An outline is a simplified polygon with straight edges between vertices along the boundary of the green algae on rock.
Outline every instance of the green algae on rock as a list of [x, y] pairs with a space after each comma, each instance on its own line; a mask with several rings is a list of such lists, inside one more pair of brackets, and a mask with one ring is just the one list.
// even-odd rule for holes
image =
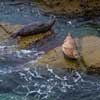
[[[80, 52], [87, 67], [87, 71], [90, 72], [96, 72], [100, 73], [100, 52], [99, 54], [100, 48], [100, 37], [92, 36], [87, 36], [85, 37], [84, 37], [80, 39], [81, 41], [80, 48], [81, 46]], [[70, 69], [76, 69], [82, 66], [79, 66], [78, 62], [67, 59], [64, 59], [64, 56], [61, 49], [61, 46], [59, 46], [48, 52], [44, 55], [38, 60], [37, 64], [43, 65], [47, 65], [47, 64], [52, 66], [59, 67], [64, 67]], [[31, 44], [41, 40], [42, 39], [48, 36], [49, 35], [51, 35], [51, 32], [47, 32], [47, 34], [43, 34], [41, 33], [34, 36], [22, 37], [16, 41], [13, 42], [16, 42], [12, 44], [17, 45], [18, 45], [18, 48], [14, 48], [17, 49], [21, 49], [29, 47]], [[23, 27], [23, 25], [12, 25], [5, 23], [1, 24], [11, 33], [18, 31], [19, 29]], [[0, 39], [0, 44], [4, 43], [5, 41], [8, 42], [10, 41], [10, 38], [8, 38], [12, 35], [7, 33], [0, 27], [0, 37], [3, 37], [1, 38]], [[78, 45], [78, 41], [76, 41], [77, 43]]]
[[40, 33], [33, 36], [22, 37], [19, 39], [18, 40], [18, 44], [20, 47], [21, 48], [27, 48], [31, 46], [32, 44], [37, 42], [47, 37], [52, 34], [50, 31], [49, 32], [45, 32], [47, 33], [45, 34]]

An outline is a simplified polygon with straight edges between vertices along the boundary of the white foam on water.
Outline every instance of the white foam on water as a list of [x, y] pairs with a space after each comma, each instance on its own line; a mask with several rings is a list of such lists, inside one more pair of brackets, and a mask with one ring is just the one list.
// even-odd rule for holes
[[26, 54], [32, 53], [32, 51], [30, 50], [20, 50], [21, 53]]
[[44, 88], [47, 86], [43, 84], [39, 87]]
[[[28, 86], [24, 85], [18, 85], [14, 90], [13, 88], [13, 92], [16, 94], [21, 95], [26, 95], [27, 93], [28, 92], [29, 92]], [[26, 89], [27, 90], [23, 92], [19, 90], [21, 89], [20, 88]]]
[[33, 73], [29, 70], [26, 72], [28, 73], [33, 77], [35, 77], [34, 73]]
[[47, 64], [46, 66], [48, 71], [51, 73], [53, 73], [53, 69], [48, 67], [50, 66]]
[[72, 21], [68, 21], [67, 23], [71, 25], [72, 25]]
[[3, 80], [0, 80], [0, 82], [3, 82]]
[[40, 52], [38, 52], [33, 55], [35, 56], [43, 55], [45, 53], [42, 51]]
[[34, 85], [35, 87], [39, 86], [39, 83], [35, 83]]
[[12, 73], [12, 70], [10, 69], [5, 69], [7, 68], [0, 70], [0, 74], [3, 74]]
[[29, 71], [31, 69], [27, 67], [27, 69], [25, 66], [24, 71]]
[[8, 46], [0, 45], [0, 49], [8, 48], [15, 47], [13, 48], [18, 47], [16, 45]]
[[29, 82], [28, 78], [25, 76], [24, 75], [24, 79], [28, 82]]
[[54, 80], [55, 79], [51, 78], [47, 80], [49, 82]]
[[61, 92], [66, 93], [67, 91], [68, 90], [64, 87], [58, 87]]
[[26, 94], [25, 98], [26, 97], [33, 93], [34, 93], [38, 92], [33, 90], [31, 91], [30, 91]]
[[48, 93], [51, 93], [53, 88], [54, 88], [54, 86], [48, 85], [47, 88]]
[[[31, 82], [31, 84], [33, 83], [33, 87], [36, 89], [29, 88], [30, 85], [27, 84], [28, 85], [24, 85], [21, 87], [26, 88], [27, 92], [26, 90], [25, 94], [26, 92], [25, 97], [27, 99], [29, 95], [33, 95], [35, 94], [34, 98], [39, 98], [39, 99], [40, 100], [40, 98], [42, 99], [47, 99], [51, 94], [54, 95], [55, 95], [55, 90], [54, 90], [55, 88], [59, 89], [61, 93], [66, 93], [70, 90], [68, 89], [74, 89], [76, 85], [72, 83], [68, 83], [68, 82], [70, 78], [74, 80], [71, 80], [76, 83], [78, 83], [82, 78], [81, 74], [78, 72], [74, 72], [74, 73], [76, 77], [67, 77], [66, 75], [61, 78], [61, 76], [59, 79], [59, 75], [55, 74], [53, 69], [51, 67], [50, 69], [48, 65], [47, 68], [48, 68], [47, 70], [48, 72], [52, 72], [51, 73], [54, 77], [51, 78], [51, 77], [46, 80], [45, 79], [43, 83], [42, 83], [38, 81], [34, 82], [36, 83], [33, 82], [31, 81], [33, 81], [32, 77], [39, 78], [37, 77], [41, 78], [45, 78], [38, 72], [37, 68], [34, 68], [34, 69], [31, 73], [30, 69], [28, 69], [26, 75], [22, 73], [19, 74], [21, 75], [19, 76], [24, 77], [24, 79], [30, 84]], [[24, 94], [22, 93], [21, 93], [19, 89], [21, 88], [19, 87], [18, 91], [14, 91], [20, 94]], [[31, 80], [30, 78], [31, 76]]]
[[63, 80], [61, 77], [54, 73], [53, 69], [51, 67], [50, 69], [48, 65], [46, 66], [48, 71], [49, 72], [54, 75], [55, 78], [61, 80]]
[[19, 72], [19, 74], [21, 77], [25, 76], [25, 74], [21, 72]]
[[48, 97], [48, 95], [44, 95], [46, 96], [42, 97], [42, 100], [45, 99], [49, 98]]
[[71, 85], [66, 82], [63, 82], [62, 80], [61, 85], [64, 87], [66, 87], [70, 89], [74, 86], [72, 85]]
[[17, 51], [16, 50], [16, 55], [18, 58], [22, 58], [23, 56], [22, 57], [21, 52]]
[[81, 74], [80, 76], [79, 72], [75, 72], [77, 77], [77, 78], [74, 79], [74, 81], [75, 83], [82, 79]]
[[38, 94], [41, 94], [41, 90], [39, 88], [37, 91]]
[[55, 76], [54, 74], [55, 78], [59, 79], [60, 80], [64, 80], [62, 78], [55, 74]]
[[65, 76], [64, 75], [63, 80], [67, 81], [65, 80], [68, 80], [67, 76]]
[[35, 72], [35, 77], [38, 78], [44, 79], [44, 77], [42, 77], [37, 71], [35, 66], [34, 74]]
[[[81, 81], [82, 79], [82, 77], [80, 73], [78, 72], [74, 72], [74, 73], [76, 77], [67, 77], [67, 75], [61, 77], [59, 74], [56, 74], [54, 69], [50, 67], [49, 69], [49, 65], [46, 65], [46, 72], [47, 72], [53, 77], [48, 77], [48, 79], [44, 78], [46, 77], [41, 75], [43, 74], [40, 74], [37, 67], [35, 65], [32, 71], [31, 67], [28, 66], [29, 63], [29, 65], [31, 64], [35, 62], [33, 59], [32, 61], [30, 61], [22, 65], [21, 64], [21, 68], [23, 68], [23, 70], [22, 71], [24, 70], [25, 72], [19, 72], [20, 77], [26, 81], [27, 82], [23, 85], [24, 84], [20, 85], [14, 89], [14, 91], [16, 94], [20, 94], [25, 95], [25, 99], [27, 100], [29, 95], [34, 95], [35, 93], [36, 98], [43, 99], [48, 99], [48, 98], [51, 94], [53, 95], [55, 94], [55, 90], [54, 89], [56, 88], [60, 90], [60, 92], [65, 93], [67, 93], [69, 89], [74, 89], [74, 86], [77, 85], [72, 83], [77, 83]], [[26, 90], [24, 92], [19, 90], [24, 89]], [[73, 82], [71, 83], [68, 82], [72, 79]], [[31, 84], [34, 88], [31, 88], [30, 85]], [[36, 78], [36, 82], [34, 83], [35, 78]], [[35, 64], [31, 65], [33, 66]], [[29, 51], [28, 53], [30, 53]], [[47, 80], [44, 80], [45, 79]]]
[[34, 49], [30, 50], [26, 50], [26, 49], [19, 50], [16, 48], [19, 48], [15, 45], [10, 46], [0, 45], [0, 53], [1, 51], [0, 55], [3, 55], [1, 56], [6, 55], [12, 55], [12, 56], [14, 55], [18, 58], [30, 57], [28, 58], [38, 57], [44, 54], [44, 52], [42, 51], [38, 51]]

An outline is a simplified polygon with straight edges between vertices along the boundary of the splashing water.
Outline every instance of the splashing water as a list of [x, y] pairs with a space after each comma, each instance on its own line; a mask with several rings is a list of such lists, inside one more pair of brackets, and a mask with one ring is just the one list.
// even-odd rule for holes
[[44, 52], [42, 51], [38, 51], [34, 49], [30, 50], [24, 50], [26, 49], [20, 50], [19, 50], [15, 47], [17, 46], [0, 46], [0, 66], [1, 70], [0, 68], [0, 74], [4, 74], [11, 73], [13, 71], [18, 71], [23, 70], [23, 65], [25, 70], [26, 70], [29, 68], [27, 67], [26, 68], [24, 67], [29, 65], [29, 64], [33, 64], [37, 62], [38, 58], [39, 60], [42, 54], [43, 56]]

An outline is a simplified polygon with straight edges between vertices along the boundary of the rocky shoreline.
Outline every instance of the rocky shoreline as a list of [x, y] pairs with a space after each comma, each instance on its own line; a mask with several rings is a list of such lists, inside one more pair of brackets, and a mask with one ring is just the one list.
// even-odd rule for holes
[[[100, 48], [100, 37], [89, 35], [91, 36], [85, 36], [79, 39], [75, 39], [78, 47], [83, 58], [84, 62], [86, 66], [85, 66], [88, 73], [100, 73], [99, 68], [100, 70], [100, 52], [99, 54]], [[52, 49], [45, 54], [39, 59], [38, 58], [37, 64], [42, 66], [47, 65], [57, 67], [63, 67], [69, 69], [78, 69], [80, 67], [79, 62], [67, 59], [65, 59], [61, 49], [61, 46], [57, 47], [53, 49]], [[3, 37], [1, 38], [0, 39], [0, 44], [11, 45], [16, 45], [19, 47], [14, 49], [25, 49], [31, 46], [31, 44], [36, 43], [38, 41], [42, 40], [50, 35], [52, 35], [51, 32], [47, 32], [47, 34], [40, 34], [33, 36], [24, 37], [16, 39], [16, 42], [14, 39], [14, 42], [10, 44], [10, 38], [8, 38], [12, 35], [7, 33], [0, 27], [0, 37]], [[18, 30], [24, 26], [22, 25], [12, 25], [5, 23], [1, 23], [8, 31], [12, 33], [17, 31]]]
[[50, 0], [43, 0], [39, 1], [41, 0], [37, 1], [33, 0], [33, 2], [37, 2], [38, 5], [42, 8], [44, 12], [49, 13], [53, 13], [57, 15], [66, 15], [68, 17], [72, 17], [70, 18], [75, 17], [82, 16], [92, 18], [96, 16], [99, 16], [100, 14], [100, 7], [99, 3], [100, 5], [100, 0], [76, 0], [78, 1], [74, 0], [52, 0], [54, 1]]
[[[100, 38], [95, 36], [86, 36], [80, 39], [81, 43], [80, 41], [81, 45], [80, 52], [84, 62], [83, 66], [84, 65], [87, 65], [83, 67], [87, 68], [86, 69], [86, 72], [89, 73], [100, 73], [100, 52], [99, 54], [100, 48]], [[78, 69], [80, 67], [81, 69], [81, 67], [77, 61], [73, 61], [68, 59], [65, 59], [61, 49], [61, 46], [55, 48], [54, 49], [49, 51], [49, 52], [46, 53], [48, 54], [43, 55], [41, 59], [39, 59], [38, 64], [43, 65], [41, 64], [45, 65], [47, 64], [51, 66], [61, 67], [62, 66], [69, 69]], [[79, 43], [78, 41], [77, 44]], [[76, 40], [77, 42], [77, 39]]]
[[13, 39], [12, 40], [11, 35], [16, 32], [24, 26], [22, 25], [12, 25], [8, 23], [9, 24], [5, 23], [0, 23], [9, 33], [7, 33], [1, 26], [0, 29], [0, 37], [1, 37], [3, 38], [0, 38], [0, 42], [2, 42], [0, 44], [4, 44], [7, 45], [7, 44], [10, 45], [10, 44], [13, 40], [13, 45], [17, 45], [19, 49], [22, 49], [30, 47], [32, 44], [37, 42], [53, 34], [52, 33], [52, 32], [49, 31], [45, 34], [39, 33], [41, 34], [37, 34], [33, 36], [21, 37], [17, 39]]

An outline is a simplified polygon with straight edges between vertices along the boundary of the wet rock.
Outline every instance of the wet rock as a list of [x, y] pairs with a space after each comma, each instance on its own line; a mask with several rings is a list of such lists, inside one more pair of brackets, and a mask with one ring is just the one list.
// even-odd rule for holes
[[47, 32], [46, 34], [40, 33], [33, 36], [21, 37], [17, 39], [13, 39], [11, 38], [11, 34], [16, 32], [24, 26], [22, 25], [12, 25], [5, 23], [0, 23], [8, 32], [6, 32], [1, 26], [0, 29], [0, 37], [3, 37], [1, 38], [0, 39], [0, 44], [11, 45], [17, 45], [17, 47], [22, 49], [23, 48], [28, 48], [28, 47], [32, 45], [30, 44], [32, 44], [39, 41], [48, 36], [52, 34], [51, 32]]
[[[88, 37], [84, 37], [81, 39], [75, 39], [77, 40], [76, 42], [79, 49], [84, 62], [83, 66], [84, 65], [87, 65], [83, 67], [86, 67], [87, 71], [87, 72], [91, 72], [100, 73], [100, 51], [99, 53], [100, 49], [100, 38], [95, 36], [86, 36]], [[46, 55], [42, 56], [43, 57], [38, 60], [38, 64], [42, 64], [40, 65], [44, 64], [47, 65], [47, 64], [51, 66], [62, 67], [64, 67], [70, 69], [74, 69], [72, 68], [76, 69], [80, 67], [78, 66], [82, 67], [80, 65], [79, 66], [77, 61], [69, 60], [70, 59], [65, 59], [61, 49], [61, 46], [57, 47], [54, 49], [46, 53]]]
[[[0, 44], [7, 42], [6, 43], [11, 40], [10, 35], [11, 37], [11, 33], [18, 31], [22, 26], [23, 25], [11, 25], [8, 23], [6, 23], [0, 22], [0, 25], [3, 25], [1, 26], [0, 27], [0, 37], [3, 37], [1, 38], [0, 39]], [[13, 45], [15, 43], [13, 40]], [[6, 32], [6, 30], [7, 30], [7, 31]]]
[[40, 6], [42, 7], [45, 12], [49, 12], [58, 14], [62, 14], [70, 16], [70, 17], [75, 16], [83, 16], [87, 15], [85, 16], [91, 16], [89, 17], [94, 16], [98, 16], [100, 11], [100, 7], [99, 3], [100, 5], [100, 0], [53, 0], [55, 1], [49, 0], [40, 0], [42, 1], [38, 1]]
[[38, 61], [38, 64], [43, 65], [47, 65], [59, 67], [64, 67], [70, 69], [68, 68], [73, 69], [78, 68], [78, 63], [77, 62], [73, 60], [65, 59], [61, 49], [61, 47], [56, 47], [56, 48], [52, 50], [47, 53], [45, 54], [47, 55], [43, 55]]
[[88, 68], [87, 69], [87, 73], [90, 74], [100, 74], [100, 67], [92, 66]]
[[37, 34], [34, 36], [21, 37], [18, 41], [18, 45], [19, 44], [21, 48], [27, 48], [31, 46], [32, 44], [37, 42], [47, 37], [52, 34], [50, 31], [45, 34], [39, 33], [41, 34]]
[[82, 51], [81, 52], [84, 60], [88, 68], [87, 67], [88, 72], [93, 72], [100, 73], [100, 37], [92, 36], [87, 36], [89, 37], [84, 37], [82, 40], [82, 45], [81, 43], [82, 47]]

